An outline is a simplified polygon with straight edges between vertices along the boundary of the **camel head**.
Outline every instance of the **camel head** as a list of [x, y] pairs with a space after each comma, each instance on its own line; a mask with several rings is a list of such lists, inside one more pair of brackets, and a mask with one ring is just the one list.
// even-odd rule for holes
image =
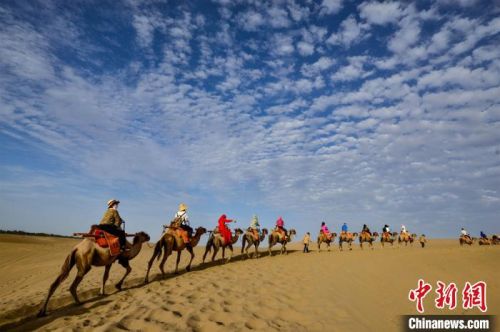
[[358, 233], [354, 232], [356, 233], [352, 233], [353, 238], [354, 237], [357, 237], [358, 235]]
[[414, 233], [412, 234], [411, 235], [412, 238], [417, 238], [417, 234]]
[[393, 232], [390, 234], [394, 237], [398, 236], [398, 232]]
[[296, 235], [296, 230], [295, 229], [291, 229], [287, 232], [290, 233], [287, 235], [293, 236], [291, 235]]
[[136, 233], [133, 239], [133, 243], [134, 245], [138, 243], [142, 243], [147, 242], [150, 240], [150, 236], [146, 233], [141, 231], [141, 232]]
[[243, 230], [242, 230], [239, 228], [235, 228], [234, 231], [235, 234], [239, 236], [239, 235], [243, 234]]
[[375, 232], [371, 235], [376, 238], [377, 237], [379, 236], [379, 233], [377, 232]]
[[196, 227], [195, 236], [199, 235], [200, 236], [206, 233], [207, 231], [207, 229], [203, 227], [198, 227], [197, 229]]
[[332, 233], [332, 237], [334, 238], [337, 237], [337, 233], [333, 232], [335, 233]]
[[262, 234], [265, 235], [269, 234], [268, 233], [268, 232], [267, 228], [263, 228], [262, 230]]

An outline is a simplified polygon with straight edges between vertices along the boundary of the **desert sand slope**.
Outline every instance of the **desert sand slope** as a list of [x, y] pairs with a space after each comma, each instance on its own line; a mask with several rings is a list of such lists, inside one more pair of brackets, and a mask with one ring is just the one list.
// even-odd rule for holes
[[[157, 263], [153, 266], [150, 285], [142, 285], [146, 267], [153, 249], [144, 246], [139, 256], [131, 262], [133, 271], [126, 282], [124, 291], [115, 292], [112, 284], [118, 281], [124, 269], [117, 264], [113, 266], [108, 287], [109, 296], [97, 296], [103, 269], [93, 269], [81, 284], [79, 290], [85, 303], [79, 307], [73, 304], [68, 291], [69, 285], [75, 274], [75, 270], [57, 291], [49, 305], [49, 316], [41, 319], [33, 318], [66, 256], [77, 240], [0, 235], [0, 330], [71, 330], [200, 331], [278, 330], [293, 331], [399, 331], [400, 314], [415, 314], [415, 305], [407, 299], [409, 289], [416, 287], [420, 277], [434, 286], [437, 280], [457, 283], [460, 292], [466, 281], [475, 282], [483, 279], [488, 285], [488, 313], [498, 315], [500, 306], [500, 283], [498, 266], [500, 246], [482, 247], [459, 247], [457, 240], [431, 240], [425, 250], [418, 247], [382, 248], [377, 241], [374, 250], [360, 250], [357, 244], [352, 251], [339, 252], [336, 246], [329, 252], [302, 254], [298, 243], [289, 247], [295, 251], [287, 255], [245, 260], [238, 255], [230, 264], [200, 264], [203, 248], [197, 248], [193, 271], [175, 276], [170, 274], [164, 279], [159, 279]], [[434, 292], [425, 299], [426, 313], [436, 314], [441, 312], [433, 308]], [[450, 312], [446, 310], [442, 313], [462, 314], [467, 312], [460, 308]], [[171, 257], [167, 263], [168, 271], [172, 271], [175, 258]], [[187, 256], [184, 252], [181, 267], [185, 266]], [[466, 313], [479, 314], [479, 310], [475, 309]]]

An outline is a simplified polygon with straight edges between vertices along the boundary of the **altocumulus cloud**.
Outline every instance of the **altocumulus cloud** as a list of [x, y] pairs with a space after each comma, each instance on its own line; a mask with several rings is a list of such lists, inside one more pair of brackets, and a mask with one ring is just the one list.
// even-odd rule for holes
[[194, 223], [211, 227], [222, 212], [245, 223], [256, 212], [264, 224], [269, 227], [279, 215], [300, 232], [315, 231], [323, 219], [335, 230], [345, 220], [355, 229], [365, 222], [378, 229], [387, 222], [396, 228], [403, 222], [412, 231], [435, 236], [453, 236], [463, 225], [472, 231], [498, 232], [500, 209], [500, 56], [497, 46], [500, 38], [499, 8], [489, 1], [461, 1], [459, 8], [451, 2], [411, 2], [281, 1], [147, 2], [129, 0], [120, 3], [44, 1], [0, 3], [0, 227], [64, 233], [82, 230], [99, 218], [107, 198], [120, 197], [127, 227], [159, 233], [160, 225], [168, 221], [180, 201], [188, 202]]

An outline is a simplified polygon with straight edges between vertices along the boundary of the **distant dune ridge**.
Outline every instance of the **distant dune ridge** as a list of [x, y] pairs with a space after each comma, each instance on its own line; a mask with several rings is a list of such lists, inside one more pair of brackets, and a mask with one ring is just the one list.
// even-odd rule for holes
[[[498, 263], [500, 256], [500, 246], [459, 246], [458, 240], [429, 240], [424, 250], [417, 244], [406, 247], [382, 248], [378, 240], [373, 249], [360, 250], [357, 240], [353, 246], [353, 251], [338, 251], [338, 242], [333, 244], [330, 253], [324, 249], [319, 254], [315, 245], [311, 245], [312, 253], [303, 254], [299, 243], [289, 244], [289, 255], [277, 255], [279, 247], [274, 247], [274, 257], [267, 256], [267, 240], [260, 247], [262, 257], [258, 259], [244, 259], [237, 248], [232, 262], [225, 264], [200, 264], [204, 247], [195, 247], [196, 255], [191, 272], [172, 275], [176, 255], [169, 258], [166, 268], [168, 275], [164, 280], [159, 278], [158, 261], [152, 266], [149, 285], [143, 285], [148, 260], [152, 254], [152, 248], [145, 246], [139, 256], [131, 262], [132, 270], [122, 292], [116, 292], [113, 286], [125, 272], [118, 264], [113, 264], [107, 290], [110, 295], [103, 297], [98, 295], [104, 268], [93, 268], [79, 286], [79, 296], [85, 303], [80, 306], [74, 305], [68, 289], [75, 275], [75, 269], [56, 292], [49, 304], [49, 316], [38, 319], [34, 318], [66, 256], [74, 245], [80, 241], [76, 239], [0, 234], [0, 330], [45, 330], [90, 329], [100, 331], [123, 329], [147, 331], [275, 331], [399, 331], [400, 315], [416, 313], [415, 304], [408, 300], [408, 290], [416, 287], [419, 277], [435, 286], [437, 280], [457, 283], [460, 289], [466, 281], [475, 282], [483, 279], [488, 285], [487, 302], [489, 315], [498, 315], [500, 306], [500, 282], [498, 276]], [[426, 313], [479, 314], [479, 310], [464, 311], [461, 306], [452, 311], [434, 309], [435, 290], [424, 301]], [[179, 267], [183, 272], [189, 256], [185, 251]]]

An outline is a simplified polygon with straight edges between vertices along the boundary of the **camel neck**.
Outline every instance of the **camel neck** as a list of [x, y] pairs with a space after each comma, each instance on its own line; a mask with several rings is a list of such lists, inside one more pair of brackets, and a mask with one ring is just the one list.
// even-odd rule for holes
[[191, 240], [191, 245], [192, 247], [196, 246], [199, 242], [201, 238], [202, 234], [203, 233], [197, 233]]

